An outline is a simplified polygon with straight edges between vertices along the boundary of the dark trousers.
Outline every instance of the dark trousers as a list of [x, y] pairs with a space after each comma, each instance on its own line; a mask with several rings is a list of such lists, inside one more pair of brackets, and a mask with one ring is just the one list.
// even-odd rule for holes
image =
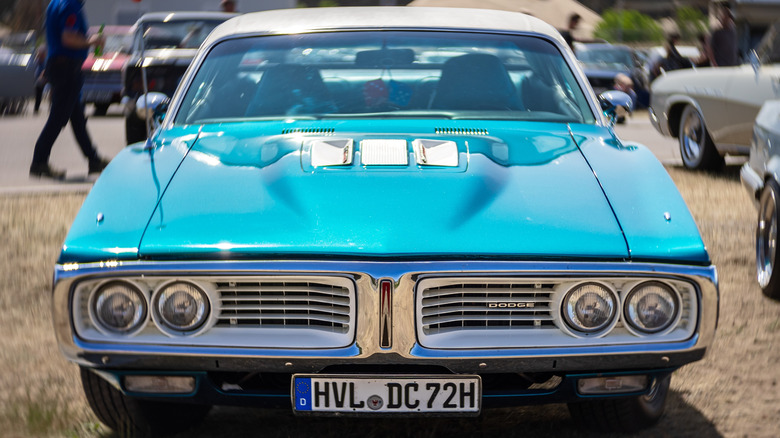
[[46, 75], [50, 88], [51, 107], [47, 121], [36, 143], [33, 158], [33, 165], [42, 165], [47, 163], [54, 143], [64, 126], [70, 121], [73, 133], [85, 157], [92, 162], [99, 159], [86, 128], [86, 119], [84, 113], [84, 106], [80, 99], [81, 89], [83, 85], [83, 77], [81, 71], [82, 61], [64, 57], [56, 57], [47, 61], [46, 70]]

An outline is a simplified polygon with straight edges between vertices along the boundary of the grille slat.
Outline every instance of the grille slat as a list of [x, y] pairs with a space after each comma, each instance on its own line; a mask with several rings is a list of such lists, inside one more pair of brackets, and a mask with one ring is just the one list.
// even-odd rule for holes
[[425, 317], [433, 315], [454, 313], [461, 312], [481, 312], [483, 316], [495, 315], [503, 313], [512, 312], [512, 314], [536, 314], [539, 312], [549, 313], [549, 306], [545, 305], [526, 308], [486, 308], [483, 306], [456, 306], [441, 308], [426, 308], [422, 310], [422, 316]]
[[[276, 305], [258, 304], [260, 305], [251, 306], [251, 311], [260, 311], [257, 313], [262, 313], [265, 311], [276, 311], [280, 310], [293, 311], [297, 310], [304, 311], [315, 311], [339, 314], [340, 315], [349, 315], [350, 307], [342, 306], [331, 306], [303, 305]], [[239, 305], [223, 305], [220, 309], [224, 312], [228, 311], [246, 311], [249, 306]]]
[[263, 313], [243, 315], [245, 314], [227, 315], [232, 320], [272, 320], [276, 321], [295, 320], [313, 320], [336, 324], [345, 324], [349, 322], [349, 316], [333, 315], [324, 315], [313, 313], [292, 313], [288, 312], [283, 314], [277, 314]]
[[546, 303], [550, 302], [549, 296], [539, 297], [530, 296], [528, 297], [519, 297], [515, 296], [511, 297], [501, 297], [497, 296], [493, 297], [461, 297], [439, 298], [423, 298], [423, 306], [441, 306], [451, 304], [468, 302], [475, 303], [492, 303], [496, 302], [507, 303]]
[[554, 319], [550, 316], [540, 315], [490, 315], [488, 320], [484, 315], [463, 315], [443, 316], [429, 317], [422, 317], [423, 323], [432, 325], [437, 324], [442, 324], [462, 321], [465, 322], [490, 322], [503, 321], [507, 322], [518, 321], [551, 321]]
[[248, 292], [255, 293], [282, 292], [286, 294], [295, 293], [318, 293], [330, 295], [345, 296], [349, 296], [349, 291], [343, 288], [337, 288], [329, 286], [299, 286], [295, 285], [275, 286], [271, 286], [267, 285], [263, 286], [245, 286], [223, 287], [220, 283], [219, 290], [222, 294]]

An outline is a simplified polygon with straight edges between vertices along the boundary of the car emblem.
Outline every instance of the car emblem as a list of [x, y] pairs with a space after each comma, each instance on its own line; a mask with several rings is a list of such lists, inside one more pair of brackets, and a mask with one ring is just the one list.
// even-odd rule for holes
[[367, 403], [368, 401], [368, 407], [373, 410], [378, 410], [382, 408], [383, 404], [383, 400], [380, 396], [376, 395], [373, 395], [368, 398]]
[[533, 308], [536, 303], [530, 302], [491, 302], [486, 306], [489, 308]]

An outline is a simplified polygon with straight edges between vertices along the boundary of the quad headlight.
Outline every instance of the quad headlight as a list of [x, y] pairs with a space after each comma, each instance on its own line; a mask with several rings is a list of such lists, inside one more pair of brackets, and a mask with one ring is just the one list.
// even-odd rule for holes
[[642, 333], [657, 333], [668, 329], [676, 319], [679, 312], [680, 302], [678, 295], [666, 284], [656, 281], [652, 281], [639, 284], [626, 295], [624, 310], [624, 318], [632, 328]]
[[209, 317], [210, 309], [209, 300], [205, 292], [193, 283], [177, 281], [163, 286], [155, 295], [153, 302], [156, 319], [163, 326], [179, 334], [187, 334], [195, 331], [201, 327]]
[[585, 283], [575, 287], [567, 293], [563, 300], [562, 306], [562, 312], [567, 325], [573, 330], [582, 334], [597, 334], [602, 333], [616, 322], [618, 303], [617, 295], [610, 289], [600, 283]]
[[112, 281], [103, 285], [92, 295], [90, 308], [93, 318], [102, 330], [118, 334], [129, 334], [139, 329], [146, 320], [147, 312], [146, 300], [142, 292], [134, 284], [124, 281]]

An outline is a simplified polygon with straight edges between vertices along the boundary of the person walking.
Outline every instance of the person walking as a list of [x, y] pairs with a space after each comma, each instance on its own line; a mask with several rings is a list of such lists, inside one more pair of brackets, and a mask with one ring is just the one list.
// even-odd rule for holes
[[710, 66], [716, 66], [720, 67], [727, 66], [735, 66], [739, 65], [739, 61], [737, 43], [737, 33], [733, 13], [727, 5], [721, 5], [719, 12], [719, 16], [720, 28], [712, 32], [710, 43], [708, 46], [710, 62]]
[[64, 179], [66, 172], [54, 168], [49, 165], [50, 152], [56, 139], [66, 124], [70, 121], [72, 130], [83, 154], [88, 160], [88, 172], [93, 173], [102, 171], [109, 162], [99, 156], [86, 129], [86, 118], [84, 114], [84, 106], [81, 100], [81, 91], [83, 83], [81, 68], [91, 47], [104, 44], [104, 39], [102, 35], [87, 36], [88, 25], [83, 13], [83, 0], [51, 0], [47, 8], [45, 28], [48, 51], [46, 61], [45, 74], [50, 87], [51, 106], [47, 121], [36, 143], [32, 161], [29, 172], [31, 176]]

